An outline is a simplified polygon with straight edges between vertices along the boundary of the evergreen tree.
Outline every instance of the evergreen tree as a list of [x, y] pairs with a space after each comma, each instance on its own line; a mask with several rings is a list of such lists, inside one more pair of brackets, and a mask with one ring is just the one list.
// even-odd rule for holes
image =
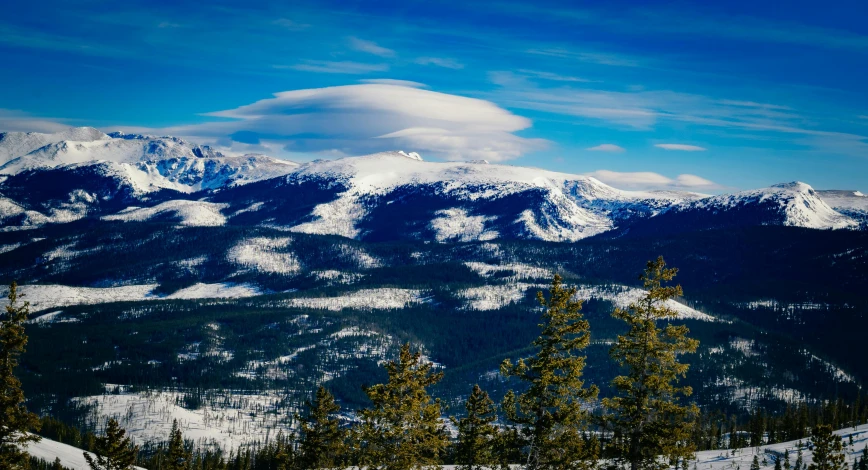
[[791, 470], [789, 455], [789, 450], [785, 450], [784, 455], [784, 470]]
[[56, 457], [52, 465], [52, 470], [63, 470], [63, 467], [59, 457]]
[[804, 466], [802, 448], [802, 442], [800, 441], [799, 440], [797, 444], [798, 448], [797, 458], [794, 466], [794, 470], [804, 470]]
[[455, 461], [462, 470], [478, 470], [485, 466], [495, 463], [494, 450], [498, 436], [498, 429], [493, 423], [496, 419], [496, 409], [494, 403], [484, 391], [478, 385], [474, 385], [473, 389], [465, 404], [467, 415], [460, 419], [450, 418], [458, 430], [458, 438], [455, 447]]
[[29, 461], [28, 455], [20, 448], [28, 443], [39, 441], [38, 437], [27, 432], [39, 428], [39, 418], [27, 410], [24, 404], [25, 398], [20, 382], [15, 373], [20, 355], [24, 352], [28, 339], [24, 329], [24, 324], [29, 314], [29, 302], [18, 305], [19, 297], [17, 284], [13, 281], [8, 294], [9, 303], [5, 309], [6, 314], [0, 321], [0, 388], [0, 439], [0, 469], [21, 468]]
[[779, 458], [775, 458], [775, 461], [774, 470], [782, 470], [782, 466], [781, 459]]
[[340, 410], [340, 406], [336, 403], [333, 395], [324, 387], [320, 385], [312, 402], [307, 402], [308, 413], [306, 417], [296, 417], [300, 422], [301, 432], [297, 462], [300, 468], [335, 468], [342, 467], [348, 455], [348, 450], [346, 442], [347, 432], [340, 427], [340, 422], [335, 416]]
[[868, 470], [868, 446], [867, 444], [865, 448], [864, 448], [861, 456], [859, 470]]
[[169, 446], [167, 452], [165, 466], [165, 470], [190, 470], [190, 465], [191, 455], [187, 450], [176, 418], [173, 422], [172, 429], [170, 433]]
[[814, 444], [813, 458], [813, 462], [808, 466], [808, 470], [847, 470], [847, 467], [841, 437], [832, 433], [832, 428], [828, 425], [819, 425], [814, 428], [812, 435], [812, 439]]
[[760, 464], [757, 455], [754, 455], [753, 458], [751, 465], [750, 470], [760, 470]]
[[133, 446], [129, 437], [125, 437], [126, 432], [121, 428], [116, 420], [112, 418], [108, 420], [105, 430], [104, 435], [95, 438], [93, 453], [97, 455], [95, 457], [85, 451], [84, 455], [85, 459], [92, 470], [128, 470], [134, 465], [138, 451], [138, 446]]
[[503, 376], [517, 378], [528, 385], [527, 391], [518, 396], [510, 390], [503, 400], [503, 408], [509, 420], [517, 424], [529, 446], [527, 462], [529, 468], [567, 469], [572, 468], [590, 468], [596, 465], [597, 451], [586, 444], [581, 435], [588, 428], [589, 414], [584, 405], [598, 396], [597, 386], [586, 387], [582, 378], [586, 357], [578, 354], [590, 344], [590, 326], [581, 313], [582, 301], [575, 298], [576, 288], [563, 288], [561, 276], [555, 275], [547, 298], [539, 291], [536, 298], [544, 308], [540, 336], [532, 342], [536, 354], [515, 364], [506, 359], [501, 366]]
[[440, 401], [429, 396], [427, 388], [442, 380], [443, 373], [432, 373], [432, 364], [423, 362], [419, 351], [411, 352], [409, 343], [402, 346], [398, 360], [387, 362], [385, 366], [389, 378], [387, 383], [374, 385], [365, 389], [367, 396], [373, 403], [373, 407], [359, 411], [361, 420], [357, 433], [359, 441], [360, 463], [371, 468], [398, 470], [424, 467], [438, 464], [448, 444], [448, 439], [444, 428], [440, 421], [441, 412]]
[[603, 403], [609, 413], [605, 420], [613, 430], [621, 433], [623, 439], [616, 451], [618, 461], [629, 462], [631, 470], [652, 470], [666, 467], [657, 456], [674, 460], [679, 457], [690, 458], [694, 449], [688, 437], [699, 409], [694, 405], [685, 406], [678, 403], [678, 395], [688, 396], [693, 392], [689, 386], [679, 387], [676, 382], [686, 375], [689, 365], [677, 362], [679, 355], [696, 351], [699, 342], [687, 337], [688, 329], [684, 326], [669, 325], [662, 329], [657, 326], [657, 321], [673, 319], [678, 315], [664, 303], [668, 300], [683, 294], [680, 286], [665, 286], [677, 273], [676, 269], [667, 267], [660, 256], [656, 261], [650, 261], [640, 278], [647, 292], [639, 301], [630, 305], [627, 310], [616, 309], [612, 316], [629, 324], [629, 331], [624, 335], [619, 335], [610, 353], [615, 362], [627, 369], [627, 374], [615, 378], [612, 383], [617, 393], [615, 397], [604, 399]]

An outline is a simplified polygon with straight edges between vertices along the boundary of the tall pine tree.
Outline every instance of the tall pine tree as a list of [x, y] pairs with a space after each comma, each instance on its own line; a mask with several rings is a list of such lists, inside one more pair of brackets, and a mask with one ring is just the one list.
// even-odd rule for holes
[[116, 420], [112, 418], [108, 420], [105, 430], [104, 435], [96, 437], [94, 443], [93, 452], [97, 456], [93, 456], [85, 451], [84, 456], [88, 464], [92, 470], [130, 470], [135, 462], [138, 451], [138, 446], [133, 446], [129, 437], [125, 437], [125, 430], [121, 428]]
[[29, 302], [19, 303], [17, 284], [13, 281], [8, 294], [9, 303], [6, 307], [5, 314], [0, 322], [0, 388], [0, 449], [0, 469], [20, 468], [26, 464], [29, 456], [20, 448], [30, 442], [35, 442], [39, 440], [37, 436], [27, 433], [33, 429], [38, 429], [40, 422], [38, 417], [27, 410], [24, 403], [25, 399], [21, 384], [15, 373], [20, 355], [24, 352], [28, 339], [24, 329], [24, 324], [29, 314]]
[[466, 470], [479, 470], [496, 462], [494, 452], [498, 437], [498, 428], [493, 424], [496, 419], [496, 409], [494, 403], [487, 394], [478, 385], [474, 385], [473, 389], [465, 404], [467, 415], [461, 419], [451, 418], [458, 431], [458, 437], [455, 447], [454, 457], [459, 469]]
[[664, 285], [677, 275], [677, 269], [667, 268], [663, 257], [650, 261], [640, 278], [647, 292], [641, 299], [630, 305], [627, 310], [615, 309], [613, 317], [624, 321], [629, 327], [629, 332], [618, 337], [610, 352], [611, 357], [626, 370], [626, 375], [617, 376], [612, 383], [616, 393], [614, 397], [604, 399], [603, 403], [608, 412], [605, 420], [610, 429], [623, 437], [615, 447], [617, 461], [628, 463], [631, 470], [652, 470], [666, 468], [667, 462], [690, 458], [694, 449], [689, 437], [698, 408], [694, 405], [681, 405], [678, 400], [679, 396], [688, 396], [693, 392], [689, 386], [678, 387], [677, 382], [686, 375], [689, 365], [677, 361], [682, 354], [696, 351], [699, 341], [689, 338], [686, 326], [667, 325], [661, 329], [657, 322], [674, 319], [678, 314], [665, 304], [669, 300], [682, 295], [681, 286]]
[[432, 399], [426, 390], [442, 379], [442, 372], [433, 373], [431, 363], [423, 362], [420, 350], [412, 353], [409, 343], [402, 346], [398, 360], [385, 363], [385, 368], [388, 374], [388, 383], [370, 386], [364, 390], [373, 404], [371, 408], [359, 410], [361, 421], [356, 433], [360, 455], [360, 463], [370, 468], [397, 470], [428, 467], [439, 463], [448, 443], [448, 437], [440, 420], [441, 410], [439, 399]]
[[813, 462], [808, 466], [808, 470], [847, 470], [846, 460], [841, 437], [832, 433], [832, 428], [828, 425], [818, 425], [813, 429], [812, 438], [814, 446], [813, 455]]
[[597, 386], [586, 387], [583, 378], [586, 356], [579, 354], [590, 345], [590, 326], [581, 313], [582, 301], [575, 298], [576, 289], [563, 287], [561, 276], [555, 275], [547, 297], [539, 291], [536, 298], [544, 309], [540, 335], [532, 343], [536, 354], [514, 364], [506, 359], [501, 366], [501, 373], [507, 377], [514, 377], [526, 383], [528, 389], [519, 395], [509, 390], [503, 401], [503, 408], [509, 420], [517, 424], [528, 446], [526, 461], [529, 468], [563, 469], [586, 469], [595, 467], [599, 449], [586, 443], [583, 434], [588, 428], [590, 416], [586, 405], [598, 396]]
[[164, 465], [165, 470], [190, 470], [191, 456], [185, 446], [182, 433], [179, 427], [177, 419], [173, 420], [172, 429], [170, 433], [169, 445], [167, 450], [166, 461]]
[[324, 387], [320, 386], [317, 391], [313, 401], [307, 403], [308, 412], [306, 417], [298, 416], [301, 432], [297, 460], [298, 468], [319, 468], [326, 469], [342, 467], [347, 459], [347, 432], [340, 427], [340, 422], [335, 416], [340, 410], [340, 406], [336, 403], [333, 395]]

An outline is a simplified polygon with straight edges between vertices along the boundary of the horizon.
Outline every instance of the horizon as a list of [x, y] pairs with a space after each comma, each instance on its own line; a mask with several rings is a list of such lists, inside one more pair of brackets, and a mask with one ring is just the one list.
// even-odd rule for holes
[[185, 2], [76, 3], [50, 1], [47, 5], [11, 4], [0, 23], [0, 48], [9, 72], [0, 76], [0, 131], [55, 132], [68, 127], [92, 126], [100, 130], [175, 136], [232, 153], [259, 153], [300, 162], [400, 149], [421, 154], [427, 161], [480, 160], [594, 177], [616, 188], [681, 190], [712, 194], [758, 188], [791, 181], [802, 181], [816, 188], [868, 192], [868, 96], [862, 79], [868, 69], [868, 26], [859, 22], [858, 2], [836, 2], [837, 10], [794, 1], [784, 9], [738, 1], [725, 6], [630, 2], [576, 6], [566, 2], [499, 3], [483, 8], [450, 2], [428, 3], [297, 2], [291, 7], [223, 1], [204, 5]]

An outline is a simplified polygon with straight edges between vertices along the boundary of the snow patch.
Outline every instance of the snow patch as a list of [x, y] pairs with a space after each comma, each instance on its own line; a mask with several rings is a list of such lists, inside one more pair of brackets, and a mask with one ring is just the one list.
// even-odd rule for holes
[[130, 207], [115, 214], [102, 217], [103, 220], [128, 222], [133, 221], [146, 221], [158, 216], [166, 214], [171, 214], [180, 219], [178, 223], [182, 226], [221, 226], [226, 224], [226, 217], [220, 212], [229, 205], [202, 201], [174, 200], [164, 202], [152, 207], [142, 208]]

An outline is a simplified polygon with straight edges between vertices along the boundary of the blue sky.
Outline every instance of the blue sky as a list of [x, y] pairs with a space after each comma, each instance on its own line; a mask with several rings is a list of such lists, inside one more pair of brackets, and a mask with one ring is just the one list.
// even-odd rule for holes
[[646, 2], [459, 2], [443, 1], [359, 2], [147, 1], [110, 2], [88, 1], [9, 2], [0, 17], [0, 130], [50, 131], [71, 125], [179, 136], [238, 152], [259, 152], [301, 161], [355, 155], [396, 148], [417, 151], [430, 160], [487, 160], [593, 175], [620, 188], [679, 188], [715, 193], [801, 179], [817, 188], [868, 190], [868, 10], [867, 2]]

